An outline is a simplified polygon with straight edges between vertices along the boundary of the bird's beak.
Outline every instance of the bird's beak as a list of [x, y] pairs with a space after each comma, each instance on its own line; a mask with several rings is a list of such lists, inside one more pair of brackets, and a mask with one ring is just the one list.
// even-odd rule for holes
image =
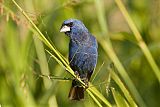
[[60, 32], [66, 32], [70, 31], [70, 27], [65, 25], [61, 27]]

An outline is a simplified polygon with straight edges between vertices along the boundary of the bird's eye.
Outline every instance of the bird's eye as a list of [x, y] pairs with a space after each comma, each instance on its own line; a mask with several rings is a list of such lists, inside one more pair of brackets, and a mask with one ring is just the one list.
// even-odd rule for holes
[[67, 26], [72, 27], [73, 26], [73, 22], [71, 22], [67, 24]]

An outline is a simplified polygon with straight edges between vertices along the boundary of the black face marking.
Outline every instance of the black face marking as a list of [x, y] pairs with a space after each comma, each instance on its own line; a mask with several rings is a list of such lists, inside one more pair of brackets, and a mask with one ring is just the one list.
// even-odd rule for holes
[[73, 26], [73, 22], [72, 22], [65, 24], [66, 26], [71, 27]]
[[70, 27], [70, 30], [70, 31], [65, 32], [66, 35], [69, 35], [70, 34], [72, 29], [71, 29], [72, 25], [73, 27], [73, 22], [71, 22], [69, 23], [63, 24], [62, 26], [66, 25], [66, 26]]

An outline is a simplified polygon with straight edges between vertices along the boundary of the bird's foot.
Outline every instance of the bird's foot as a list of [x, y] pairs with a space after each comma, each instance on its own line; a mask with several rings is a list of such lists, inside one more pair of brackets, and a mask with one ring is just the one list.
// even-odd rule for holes
[[89, 86], [88, 81], [88, 79], [84, 78], [80, 79], [85, 83], [85, 88], [86, 90]]
[[75, 71], [74, 73], [76, 76], [76, 78], [80, 78], [78, 71]]

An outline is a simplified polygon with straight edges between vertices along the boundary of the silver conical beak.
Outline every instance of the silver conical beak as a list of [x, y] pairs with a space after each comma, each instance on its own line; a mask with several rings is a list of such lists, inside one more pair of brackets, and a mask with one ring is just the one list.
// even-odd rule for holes
[[60, 29], [60, 32], [66, 32], [70, 31], [70, 27], [69, 27], [65, 25], [61, 27], [63, 28]]

